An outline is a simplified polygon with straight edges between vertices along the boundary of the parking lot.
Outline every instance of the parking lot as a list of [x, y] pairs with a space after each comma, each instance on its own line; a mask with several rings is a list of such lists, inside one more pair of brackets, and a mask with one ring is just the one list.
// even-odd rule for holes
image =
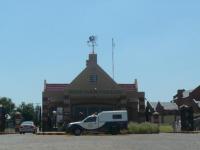
[[200, 134], [159, 134], [137, 135], [116, 135], [118, 136], [101, 135], [97, 136], [93, 135], [81, 136], [59, 135], [35, 135], [29, 134], [21, 135], [16, 134], [12, 135], [0, 135], [0, 150], [81, 150], [138, 150], [194, 150], [200, 150]]

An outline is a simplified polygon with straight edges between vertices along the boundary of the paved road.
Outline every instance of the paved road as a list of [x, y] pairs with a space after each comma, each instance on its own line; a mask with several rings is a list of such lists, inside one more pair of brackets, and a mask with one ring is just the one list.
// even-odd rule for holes
[[24, 135], [0, 135], [0, 150], [200, 150], [200, 134], [163, 134], [141, 135], [130, 135], [108, 136], [78, 136], [80, 137], [65, 135], [38, 135], [26, 134]]

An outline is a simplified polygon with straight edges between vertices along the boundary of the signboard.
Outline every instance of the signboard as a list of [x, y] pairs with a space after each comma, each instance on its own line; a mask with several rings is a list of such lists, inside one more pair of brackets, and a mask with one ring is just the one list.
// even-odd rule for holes
[[108, 95], [113, 94], [122, 94], [122, 91], [120, 90], [97, 90], [93, 89], [95, 90], [69, 90], [69, 94], [104, 94]]
[[63, 113], [63, 108], [61, 107], [57, 107], [57, 113], [58, 115], [62, 115]]

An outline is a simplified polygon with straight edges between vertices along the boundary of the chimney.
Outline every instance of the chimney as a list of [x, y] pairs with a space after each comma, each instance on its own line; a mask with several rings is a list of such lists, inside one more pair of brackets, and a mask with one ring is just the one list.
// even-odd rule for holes
[[136, 78], [134, 82], [136, 83], [134, 83], [137, 91], [138, 91], [138, 82]]
[[89, 54], [89, 58], [86, 62], [86, 66], [91, 65], [96, 65], [97, 63], [97, 54], [91, 53], [93, 54]]
[[44, 83], [44, 90], [46, 90], [46, 86], [47, 82], [45, 78]]
[[183, 91], [184, 93], [185, 89], [180, 89], [178, 90], [177, 91], [177, 96], [178, 98], [182, 98], [183, 96]]

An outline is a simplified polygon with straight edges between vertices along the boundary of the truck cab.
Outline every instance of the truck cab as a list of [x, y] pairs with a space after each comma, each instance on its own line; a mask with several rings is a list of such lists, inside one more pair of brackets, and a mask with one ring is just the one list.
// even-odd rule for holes
[[68, 124], [67, 129], [67, 130], [75, 135], [81, 135], [84, 131], [95, 132], [103, 132], [108, 133], [115, 134], [119, 133], [121, 129], [127, 128], [128, 119], [127, 118], [127, 111], [125, 110], [120, 110], [116, 111], [103, 111], [96, 115], [96, 114], [91, 115], [87, 117], [81, 121], [77, 122], [72, 122]]

